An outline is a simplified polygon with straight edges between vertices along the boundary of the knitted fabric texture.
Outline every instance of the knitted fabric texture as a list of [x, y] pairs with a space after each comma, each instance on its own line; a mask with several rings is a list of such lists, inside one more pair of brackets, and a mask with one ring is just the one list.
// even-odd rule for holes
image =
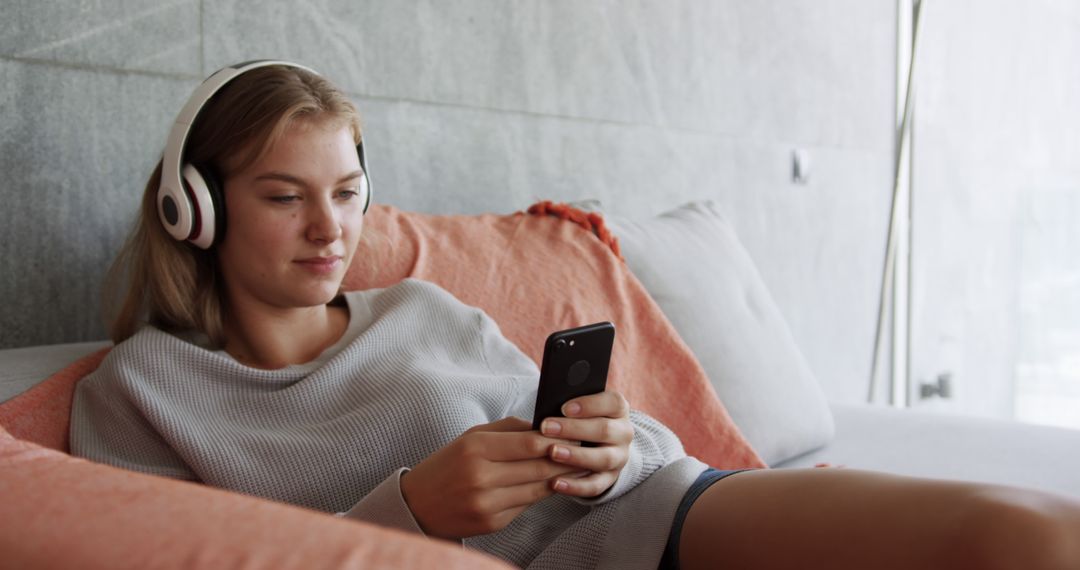
[[[534, 363], [501, 335], [496, 324], [481, 311], [465, 305], [434, 284], [409, 279], [390, 288], [347, 293], [351, 320], [361, 319], [357, 338], [320, 364], [263, 370], [246, 367], [224, 353], [210, 351], [148, 326], [115, 348], [95, 371], [78, 383], [72, 411], [71, 446], [73, 454], [132, 470], [189, 480], [328, 512], [349, 512], [349, 516], [408, 528], [412, 518], [396, 484], [401, 470], [415, 465], [471, 427], [510, 416], [531, 418], [538, 372]], [[526, 568], [656, 568], [675, 509], [688, 487], [705, 465], [685, 455], [678, 439], [667, 428], [644, 414], [631, 412], [635, 433], [629, 461], [613, 488], [594, 500], [584, 501], [562, 496], [549, 497], [527, 510], [502, 531], [465, 540], [465, 544]]]

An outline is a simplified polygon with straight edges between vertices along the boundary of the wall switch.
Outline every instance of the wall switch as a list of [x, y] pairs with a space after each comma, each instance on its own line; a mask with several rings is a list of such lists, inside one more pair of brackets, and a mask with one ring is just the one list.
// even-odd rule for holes
[[795, 184], [804, 185], [808, 184], [811, 168], [811, 163], [808, 151], [804, 149], [795, 149], [792, 154], [792, 180]]

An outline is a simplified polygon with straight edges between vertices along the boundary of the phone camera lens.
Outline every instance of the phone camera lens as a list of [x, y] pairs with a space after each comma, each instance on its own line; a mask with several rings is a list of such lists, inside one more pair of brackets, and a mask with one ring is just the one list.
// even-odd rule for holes
[[564, 349], [566, 347], [567, 343], [564, 339], [560, 339], [555, 342], [555, 349], [558, 350]]

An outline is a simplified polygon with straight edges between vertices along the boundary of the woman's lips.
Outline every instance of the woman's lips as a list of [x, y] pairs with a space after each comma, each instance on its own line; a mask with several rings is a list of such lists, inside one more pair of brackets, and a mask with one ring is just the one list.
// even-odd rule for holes
[[296, 260], [295, 262], [305, 269], [313, 273], [323, 275], [332, 273], [338, 268], [341, 263], [342, 258], [339, 256], [332, 256], [328, 257], [315, 257]]

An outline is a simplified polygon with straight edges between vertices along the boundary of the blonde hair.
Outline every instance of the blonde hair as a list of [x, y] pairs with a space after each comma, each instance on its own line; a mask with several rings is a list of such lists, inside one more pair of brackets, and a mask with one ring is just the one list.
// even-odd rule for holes
[[[108, 271], [104, 287], [106, 319], [111, 339], [118, 343], [132, 336], [146, 323], [171, 332], [193, 330], [205, 334], [211, 345], [221, 347], [224, 343], [224, 290], [218, 274], [216, 249], [202, 250], [190, 244], [173, 239], [165, 230], [158, 217], [157, 195], [162, 169], [160, 160], [147, 182], [135, 226]], [[225, 86], [202, 110], [188, 138], [185, 151], [185, 161], [213, 173], [219, 182], [255, 163], [279, 140], [291, 123], [298, 120], [340, 123], [350, 126], [357, 144], [360, 139], [360, 117], [355, 107], [342, 92], [322, 77], [294, 67], [271, 66], [247, 71]]]

